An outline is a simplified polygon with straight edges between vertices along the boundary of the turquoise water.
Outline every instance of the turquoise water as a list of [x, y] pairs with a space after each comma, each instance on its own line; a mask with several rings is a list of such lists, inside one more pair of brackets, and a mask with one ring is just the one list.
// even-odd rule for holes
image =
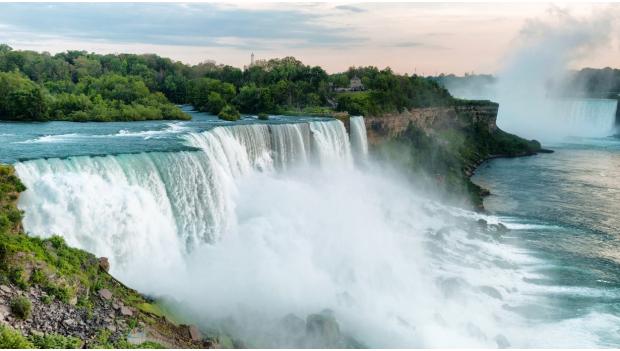
[[[610, 137], [606, 138], [573, 138], [550, 146], [556, 152], [521, 158], [492, 160], [480, 166], [473, 180], [491, 191], [492, 195], [485, 199], [485, 207], [513, 227], [511, 234], [506, 240], [526, 250], [533, 256], [544, 260], [546, 264], [535, 268], [535, 272], [540, 273], [540, 278], [530, 281], [545, 290], [546, 304], [530, 311], [530, 318], [558, 320], [583, 317], [594, 314], [601, 316], [620, 316], [620, 201], [620, 139]], [[620, 331], [617, 326], [610, 326], [605, 344], [618, 346]]]
[[[404, 179], [367, 159], [364, 119], [354, 119], [348, 135], [341, 121], [307, 117], [274, 117], [267, 123], [250, 116], [237, 123], [223, 122], [210, 115], [192, 112], [194, 120], [114, 123], [81, 123], [55, 122], [36, 124], [0, 123], [0, 161], [13, 163], [28, 189], [20, 198], [26, 232], [39, 236], [62, 235], [69, 244], [111, 259], [111, 273], [133, 288], [163, 299], [173, 295], [177, 309], [208, 330], [222, 320], [234, 320], [236, 328], [230, 331], [243, 340], [270, 340], [267, 346], [292, 346], [285, 335], [274, 338], [283, 317], [292, 313], [302, 318], [327, 308], [333, 311], [342, 329], [369, 347], [587, 347], [620, 345], [620, 247], [617, 197], [620, 192], [620, 140], [612, 138], [575, 139], [548, 146], [557, 152], [522, 158], [493, 160], [481, 166], [474, 180], [493, 191], [484, 204], [493, 214], [487, 216], [436, 204], [419, 195]], [[501, 235], [490, 235], [475, 224], [480, 217], [492, 223], [504, 222], [512, 231]]]
[[198, 150], [194, 147], [188, 146], [185, 140], [178, 136], [192, 132], [202, 132], [218, 126], [263, 123], [273, 124], [301, 122], [320, 119], [322, 118], [308, 117], [272, 116], [269, 121], [260, 121], [254, 116], [244, 116], [241, 121], [231, 122], [220, 120], [215, 116], [194, 111], [184, 105], [183, 110], [192, 116], [192, 121], [161, 121], [89, 123], [67, 122], [26, 123], [0, 122], [0, 163], [12, 163], [20, 161], [43, 158], [65, 158], [71, 156], [111, 155], [144, 152]]

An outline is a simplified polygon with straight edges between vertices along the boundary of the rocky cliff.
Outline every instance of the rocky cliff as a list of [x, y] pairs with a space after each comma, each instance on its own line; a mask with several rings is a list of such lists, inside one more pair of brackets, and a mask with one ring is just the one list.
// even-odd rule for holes
[[403, 171], [410, 174], [416, 181], [425, 183], [425, 187], [435, 188], [451, 200], [459, 201], [459, 205], [472, 206], [482, 210], [482, 197], [489, 192], [472, 183], [469, 179], [478, 165], [487, 159], [495, 157], [511, 157], [531, 155], [541, 151], [540, 143], [533, 140], [529, 141], [503, 131], [496, 124], [499, 104], [489, 101], [473, 101], [457, 100], [454, 106], [411, 109], [406, 111], [378, 116], [365, 116], [368, 139], [371, 150], [379, 160], [386, 160], [401, 166]]
[[486, 126], [489, 132], [493, 132], [497, 130], [496, 120], [498, 109], [498, 104], [490, 102], [486, 103], [480, 102], [478, 103], [467, 104], [451, 107], [439, 107], [421, 108], [408, 110], [401, 113], [395, 113], [378, 116], [366, 116], [365, 120], [367, 131], [369, 144], [376, 145], [389, 138], [393, 138], [402, 134], [411, 124], [431, 134], [436, 131], [450, 129], [462, 129], [474, 124], [481, 124]]

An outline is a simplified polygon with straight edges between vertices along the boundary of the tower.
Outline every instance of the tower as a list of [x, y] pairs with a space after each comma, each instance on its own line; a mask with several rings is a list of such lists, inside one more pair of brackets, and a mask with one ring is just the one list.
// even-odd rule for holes
[[253, 66], [254, 64], [254, 54], [252, 51], [251, 55], [251, 59], [250, 66]]

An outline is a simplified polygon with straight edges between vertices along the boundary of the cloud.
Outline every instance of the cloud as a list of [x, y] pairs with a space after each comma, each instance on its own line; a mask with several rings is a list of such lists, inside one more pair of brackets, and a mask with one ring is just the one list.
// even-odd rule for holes
[[[80, 4], [5, 4], [0, 4], [0, 25], [7, 27], [22, 38], [30, 36], [33, 40], [43, 35], [60, 37], [77, 40], [90, 40], [108, 42], [193, 46], [228, 47], [243, 49], [268, 49], [292, 43], [297, 47], [332, 46], [360, 42], [366, 40], [349, 29], [321, 23], [322, 14], [303, 12], [292, 9], [255, 8], [249, 9], [211, 4], [108, 4], [102, 3]], [[11, 36], [5, 29], [4, 36]]]
[[366, 12], [366, 10], [359, 7], [348, 5], [338, 5], [340, 6], [336, 6], [335, 8], [340, 10], [347, 11], [351, 12], [358, 13]]
[[449, 48], [439, 45], [420, 42], [410, 41], [406, 41], [402, 42], [398, 42], [394, 44], [387, 46], [402, 48], [422, 48], [438, 50], [448, 50]]

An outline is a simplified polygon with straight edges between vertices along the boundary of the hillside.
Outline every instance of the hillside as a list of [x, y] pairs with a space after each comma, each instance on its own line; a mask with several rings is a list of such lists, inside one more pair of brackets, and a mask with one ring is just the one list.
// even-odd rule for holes
[[217, 337], [203, 337], [196, 327], [172, 323], [165, 309], [152, 300], [125, 286], [107, 273], [109, 265], [106, 259], [96, 257], [84, 251], [68, 247], [61, 237], [56, 236], [49, 239], [41, 239], [25, 235], [20, 228], [21, 213], [15, 206], [19, 193], [25, 189], [11, 167], [0, 165], [0, 348], [202, 348], [219, 346]]

